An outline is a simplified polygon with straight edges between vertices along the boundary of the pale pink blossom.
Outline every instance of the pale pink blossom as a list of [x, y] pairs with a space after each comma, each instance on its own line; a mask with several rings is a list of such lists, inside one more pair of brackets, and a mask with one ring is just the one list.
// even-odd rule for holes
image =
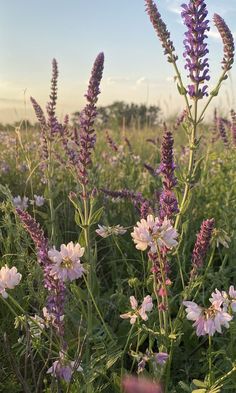
[[158, 250], [156, 249], [166, 247], [167, 249], [171, 249], [179, 244], [176, 239], [178, 236], [178, 234], [171, 224], [170, 220], [168, 220], [166, 216], [162, 222], [158, 217], [154, 217], [153, 215], [148, 215], [146, 219], [141, 219], [134, 228], [134, 230], [131, 234], [132, 237], [137, 249], [143, 251], [150, 247], [150, 251], [154, 253]]
[[81, 247], [79, 243], [73, 244], [75, 243], [71, 242], [66, 245], [62, 244], [59, 252], [54, 248], [49, 250], [48, 255], [52, 262], [52, 265], [50, 273], [54, 277], [63, 281], [68, 281], [66, 280], [72, 281], [76, 279], [81, 277], [85, 271], [82, 264], [81, 265], [80, 258], [83, 256], [85, 248]]
[[116, 236], [125, 234], [127, 231], [125, 228], [119, 225], [113, 226], [103, 226], [98, 224], [99, 229], [96, 229], [96, 233], [100, 236], [104, 238], [106, 238], [112, 235], [114, 235]]
[[48, 369], [47, 374], [51, 374], [54, 377], [58, 379], [64, 379], [68, 383], [71, 379], [73, 372], [76, 371], [82, 372], [83, 370], [81, 366], [79, 365], [75, 370], [75, 363], [74, 361], [70, 361], [68, 360], [63, 352], [60, 352], [59, 357], [59, 359], [53, 362], [52, 366]]
[[231, 285], [229, 288], [228, 294], [226, 291], [219, 291], [217, 288], [211, 295], [210, 301], [213, 305], [214, 304], [218, 302], [222, 305], [224, 311], [229, 311], [229, 310], [231, 306], [232, 311], [235, 312], [236, 312], [236, 290], [233, 288], [235, 287]]
[[133, 324], [136, 322], [137, 318], [141, 317], [141, 319], [145, 321], [149, 319], [148, 318], [147, 312], [149, 312], [152, 310], [153, 306], [152, 299], [150, 295], [147, 295], [143, 300], [143, 301], [140, 307], [138, 309], [138, 303], [134, 296], [131, 296], [130, 299], [131, 309], [132, 307], [133, 312], [131, 311], [127, 313], [121, 315], [119, 316], [123, 319], [130, 319], [130, 323]]
[[19, 273], [17, 271], [16, 267], [8, 268], [8, 266], [6, 265], [0, 269], [0, 294], [5, 298], [9, 297], [6, 291], [8, 289], [14, 289], [14, 287], [18, 285], [22, 277], [23, 276]]
[[232, 319], [232, 316], [226, 312], [221, 308], [221, 300], [217, 301], [219, 302], [215, 301], [209, 308], [205, 308], [198, 306], [195, 302], [187, 301], [182, 302], [186, 308], [187, 315], [187, 319], [194, 321], [193, 327], [196, 327], [196, 332], [197, 336], [201, 336], [206, 335], [213, 336], [217, 332], [222, 333], [222, 326], [229, 328], [229, 323]]

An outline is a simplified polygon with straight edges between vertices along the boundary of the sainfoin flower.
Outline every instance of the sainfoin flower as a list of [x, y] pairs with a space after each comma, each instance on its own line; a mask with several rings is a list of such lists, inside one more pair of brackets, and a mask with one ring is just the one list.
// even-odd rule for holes
[[138, 222], [136, 227], [134, 227], [134, 230], [131, 234], [132, 237], [137, 249], [143, 251], [150, 247], [150, 251], [154, 253], [157, 251], [157, 248], [164, 248], [171, 249], [178, 244], [176, 239], [178, 236], [178, 234], [171, 224], [170, 220], [165, 217], [163, 221], [158, 218], [152, 215], [148, 215], [146, 220], [142, 219]]
[[103, 226], [98, 224], [99, 229], [96, 229], [96, 233], [100, 236], [104, 238], [106, 238], [112, 235], [122, 235], [126, 233], [127, 231], [125, 228], [119, 225], [113, 226]]
[[221, 301], [217, 301], [212, 304], [209, 308], [205, 308], [198, 306], [195, 302], [189, 301], [184, 301], [183, 303], [186, 308], [187, 315], [187, 319], [194, 321], [193, 325], [196, 329], [197, 336], [202, 336], [206, 335], [213, 336], [217, 332], [222, 333], [222, 327], [229, 328], [229, 323], [233, 317], [229, 313], [225, 312], [221, 306], [222, 305]]
[[[210, 30], [209, 25], [209, 20], [206, 19], [208, 14], [204, 0], [189, 0], [189, 3], [182, 5], [183, 10], [181, 14], [184, 22], [188, 29], [186, 33], [184, 42], [185, 48], [184, 56], [186, 59], [186, 63], [185, 67], [189, 72], [189, 78], [193, 84], [188, 86], [188, 92], [191, 98], [199, 99], [207, 95], [207, 86], [204, 82], [209, 81], [210, 77], [208, 74], [209, 70], [208, 58], [205, 58], [209, 51], [205, 40], [207, 37], [206, 32]], [[199, 85], [204, 85], [200, 89]]]
[[229, 288], [228, 293], [225, 291], [219, 291], [217, 288], [211, 295], [210, 302], [214, 305], [220, 303], [224, 311], [235, 312], [236, 312], [236, 291], [234, 287], [234, 286], [231, 285]]
[[138, 303], [135, 297], [133, 296], [130, 297], [130, 301], [131, 307], [133, 311], [121, 315], [119, 316], [123, 319], [130, 319], [130, 323], [133, 324], [136, 322], [137, 318], [141, 317], [144, 321], [148, 320], [147, 312], [149, 312], [152, 310], [153, 306], [153, 304], [152, 299], [150, 295], [147, 295], [143, 300], [141, 307], [138, 307]]
[[17, 208], [24, 210], [26, 210], [28, 207], [28, 197], [22, 197], [18, 195], [18, 196], [13, 198], [13, 205]]
[[60, 352], [59, 359], [55, 361], [54, 362], [50, 368], [48, 369], [47, 374], [51, 374], [54, 377], [58, 379], [64, 379], [68, 383], [71, 379], [73, 372], [76, 371], [82, 372], [83, 370], [81, 366], [79, 365], [75, 367], [75, 362], [73, 361], [68, 360], [63, 352]]
[[223, 66], [222, 67], [224, 71], [228, 71], [231, 69], [234, 62], [234, 52], [235, 48], [233, 35], [232, 34], [229, 28], [223, 18], [217, 14], [214, 14], [213, 19], [213, 21], [218, 31], [221, 36], [223, 42], [224, 52], [224, 57], [222, 62]]
[[17, 271], [16, 267], [9, 268], [6, 264], [5, 266], [0, 269], [0, 296], [1, 294], [3, 298], [7, 298], [8, 296], [7, 292], [5, 291], [8, 289], [14, 289], [19, 283], [22, 277], [23, 276], [19, 273]]
[[55, 248], [48, 250], [48, 255], [53, 264], [52, 263], [50, 274], [56, 278], [64, 282], [68, 280], [71, 281], [81, 277], [85, 271], [79, 259], [83, 256], [85, 248], [81, 247], [79, 243], [73, 244], [75, 243], [71, 242], [66, 245], [62, 244], [59, 252]]

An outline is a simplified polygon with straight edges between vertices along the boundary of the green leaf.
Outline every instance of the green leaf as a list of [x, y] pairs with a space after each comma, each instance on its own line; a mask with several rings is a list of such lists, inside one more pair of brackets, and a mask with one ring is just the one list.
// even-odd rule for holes
[[183, 381], [179, 381], [178, 385], [179, 385], [182, 390], [187, 393], [191, 393], [191, 388], [184, 382]]
[[206, 382], [195, 379], [193, 379], [192, 383], [193, 381], [193, 384], [197, 387], [205, 387], [203, 388], [207, 387], [207, 386]]
[[102, 207], [101, 207], [96, 211], [93, 213], [90, 219], [89, 223], [90, 225], [94, 225], [94, 224], [98, 223], [98, 222], [102, 216], [104, 209], [103, 205]]
[[177, 86], [178, 90], [180, 94], [181, 95], [185, 95], [187, 92], [185, 88], [184, 87], [184, 86], [181, 87], [178, 83]]

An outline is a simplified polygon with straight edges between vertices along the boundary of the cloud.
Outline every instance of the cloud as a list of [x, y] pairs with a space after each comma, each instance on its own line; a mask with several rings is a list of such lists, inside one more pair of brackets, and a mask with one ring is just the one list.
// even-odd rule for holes
[[119, 83], [117, 84], [123, 84], [130, 83], [131, 81], [129, 77], [108, 77], [107, 80], [107, 84], [112, 85]]

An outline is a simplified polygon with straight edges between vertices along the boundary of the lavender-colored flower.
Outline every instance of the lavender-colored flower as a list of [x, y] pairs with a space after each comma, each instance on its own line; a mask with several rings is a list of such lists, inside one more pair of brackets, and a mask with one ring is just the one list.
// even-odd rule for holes
[[13, 198], [13, 205], [17, 208], [21, 208], [19, 209], [26, 210], [28, 207], [28, 197], [24, 196], [25, 197], [20, 197], [18, 194], [18, 196]]
[[33, 204], [34, 202], [37, 207], [41, 207], [43, 206], [45, 202], [45, 198], [42, 196], [34, 195], [34, 199]]
[[184, 109], [177, 118], [173, 128], [175, 129], [173, 130], [177, 130], [184, 121], [186, 119], [187, 115], [188, 114], [186, 109]]
[[174, 174], [175, 167], [173, 155], [173, 142], [174, 144], [172, 133], [166, 129], [165, 135], [164, 133], [161, 150], [161, 162], [159, 168], [160, 173], [162, 174], [163, 180], [163, 190], [160, 196], [160, 218], [163, 219], [166, 217], [171, 220], [173, 214], [178, 213], [178, 205], [177, 200], [173, 191], [173, 189], [176, 185], [177, 181]]
[[[204, 0], [189, 0], [189, 3], [182, 5], [183, 10], [181, 14], [184, 22], [188, 29], [185, 35], [184, 45], [185, 47], [184, 57], [186, 58], [186, 63], [185, 67], [189, 72], [189, 77], [193, 84], [188, 86], [188, 92], [191, 98], [196, 99], [202, 98], [206, 95], [207, 97], [207, 85], [203, 85], [207, 81], [211, 78], [208, 74], [209, 70], [208, 58], [204, 57], [209, 53], [205, 40], [207, 37], [206, 32], [210, 30], [209, 25], [209, 20], [206, 19], [208, 14]], [[202, 88], [198, 86], [203, 84]]]
[[59, 357], [59, 359], [55, 361], [54, 362], [50, 368], [48, 369], [47, 374], [51, 374], [54, 377], [58, 379], [64, 379], [68, 383], [71, 379], [74, 370], [75, 371], [82, 372], [83, 370], [81, 366], [80, 365], [75, 368], [75, 361], [72, 361], [68, 360], [63, 352], [60, 352]]
[[38, 257], [38, 261], [42, 267], [44, 274], [44, 287], [48, 290], [47, 305], [47, 309], [50, 314], [54, 315], [54, 326], [59, 334], [63, 337], [64, 331], [64, 321], [63, 323], [64, 315], [65, 289], [64, 282], [55, 278], [51, 274], [51, 267], [52, 263], [48, 256], [48, 242], [44, 235], [44, 234], [38, 223], [30, 216], [30, 214], [20, 209], [15, 209], [24, 227], [31, 237], [35, 245]]
[[223, 142], [225, 146], [226, 147], [228, 148], [229, 147], [229, 143], [228, 138], [226, 132], [225, 126], [224, 119], [220, 117], [217, 122], [219, 133]]
[[107, 130], [106, 133], [106, 140], [108, 145], [114, 152], [118, 152], [118, 148], [116, 144], [108, 132]]
[[200, 231], [197, 236], [197, 237], [193, 251], [192, 256], [192, 266], [191, 277], [194, 277], [197, 273], [198, 270], [203, 266], [204, 260], [205, 257], [209, 247], [215, 222], [214, 219], [208, 219], [204, 221], [203, 221], [201, 226]]
[[52, 74], [51, 85], [50, 96], [50, 100], [47, 105], [48, 122], [48, 126], [51, 132], [52, 136], [56, 134], [58, 130], [58, 124], [55, 111], [56, 110], [57, 96], [57, 89], [58, 71], [58, 67], [56, 59], [52, 59]]
[[174, 62], [178, 59], [177, 55], [175, 53], [175, 48], [172, 41], [170, 39], [170, 34], [165, 23], [164, 23], [156, 5], [153, 0], [145, 0], [146, 10], [146, 11], [150, 18], [150, 20], [165, 51], [164, 52], [168, 57], [168, 61], [173, 63]]
[[233, 36], [229, 28], [223, 18], [217, 14], [214, 14], [213, 19], [213, 21], [218, 31], [221, 36], [223, 43], [224, 51], [224, 55], [222, 63], [223, 64], [222, 69], [226, 72], [230, 70], [231, 69], [234, 62], [234, 53], [235, 49], [234, 40]]
[[156, 354], [155, 355], [155, 359], [158, 364], [163, 365], [166, 363], [169, 357], [169, 355], [165, 352], [160, 352]]
[[231, 113], [231, 117], [232, 121], [231, 124], [231, 128], [232, 138], [234, 146], [236, 146], [236, 113], [232, 108]]
[[102, 78], [104, 63], [104, 54], [100, 53], [95, 60], [91, 75], [87, 92], [85, 95], [88, 103], [82, 111], [80, 115], [79, 125], [80, 127], [80, 133], [79, 137], [80, 145], [80, 149], [78, 159], [78, 165], [77, 170], [80, 181], [84, 185], [88, 183], [88, 169], [92, 162], [91, 159], [91, 154], [94, 147], [96, 141], [96, 137], [94, 128], [94, 124], [97, 114], [96, 105], [100, 91], [100, 83]]
[[41, 132], [40, 135], [40, 151], [41, 161], [42, 161], [40, 166], [42, 170], [45, 170], [47, 166], [46, 162], [47, 162], [49, 154], [48, 152], [47, 133], [47, 124], [45, 116], [42, 109], [35, 99], [31, 96], [31, 102], [33, 106], [35, 113], [39, 123]]

